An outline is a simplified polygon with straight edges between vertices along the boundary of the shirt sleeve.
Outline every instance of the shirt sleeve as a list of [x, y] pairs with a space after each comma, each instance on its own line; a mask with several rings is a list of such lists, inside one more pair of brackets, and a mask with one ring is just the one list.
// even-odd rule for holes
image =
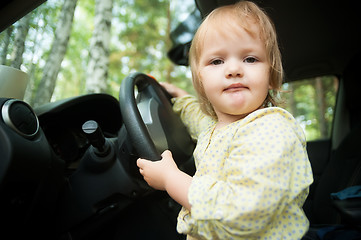
[[309, 176], [310, 170], [304, 142], [285, 119], [277, 114], [260, 118], [248, 123], [246, 127], [240, 127], [227, 147], [228, 155], [221, 170], [218, 174], [205, 174], [200, 176], [194, 175], [189, 191], [189, 201], [192, 205], [191, 212], [179, 216], [187, 223], [189, 235], [202, 239], [229, 239], [235, 236], [249, 238], [255, 237], [268, 228], [279, 218], [283, 217], [286, 208], [290, 205], [299, 208], [302, 203], [298, 204], [294, 201], [305, 200], [298, 197], [300, 195], [307, 195], [309, 185], [312, 181]]
[[187, 128], [191, 136], [195, 140], [197, 140], [200, 133], [211, 126], [211, 125], [215, 123], [213, 119], [202, 112], [196, 97], [191, 95], [187, 95], [182, 97], [173, 99], [173, 110], [180, 115], [182, 121]]

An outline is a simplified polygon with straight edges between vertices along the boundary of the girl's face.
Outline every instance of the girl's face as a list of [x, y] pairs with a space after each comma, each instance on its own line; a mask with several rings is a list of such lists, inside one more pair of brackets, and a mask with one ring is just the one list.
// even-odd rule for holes
[[269, 74], [270, 70], [270, 65], [267, 59], [266, 50], [264, 44], [258, 36], [258, 34], [251, 34], [240, 27], [227, 34], [220, 33], [213, 29], [209, 28], [204, 41], [203, 51], [200, 56], [199, 71], [205, 94], [212, 105], [220, 123], [228, 124], [242, 118], [261, 107], [267, 95], [270, 88]]

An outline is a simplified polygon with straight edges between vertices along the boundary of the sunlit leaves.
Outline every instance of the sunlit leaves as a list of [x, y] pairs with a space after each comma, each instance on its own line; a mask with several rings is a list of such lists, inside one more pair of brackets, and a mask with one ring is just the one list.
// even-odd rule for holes
[[[312, 140], [329, 138], [331, 133], [331, 129], [334, 112], [333, 110], [336, 102], [336, 94], [338, 87], [338, 82], [336, 78], [332, 76], [326, 76], [324, 77], [308, 79], [284, 84], [282, 96], [284, 104], [282, 106], [292, 113], [304, 129], [306, 134], [307, 140], [311, 141]], [[316, 86], [317, 81], [320, 81], [321, 85]], [[323, 104], [319, 104], [321, 100]]]

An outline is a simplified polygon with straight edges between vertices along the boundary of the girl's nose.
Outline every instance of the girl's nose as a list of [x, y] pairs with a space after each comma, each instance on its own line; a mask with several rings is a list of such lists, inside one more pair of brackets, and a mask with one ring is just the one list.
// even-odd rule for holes
[[231, 77], [240, 77], [242, 75], [242, 71], [241, 64], [239, 61], [240, 60], [230, 60], [227, 62], [226, 73], [226, 77], [230, 78]]

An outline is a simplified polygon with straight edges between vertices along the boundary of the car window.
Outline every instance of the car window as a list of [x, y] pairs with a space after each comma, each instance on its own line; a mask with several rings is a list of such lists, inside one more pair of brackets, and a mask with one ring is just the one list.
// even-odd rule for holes
[[281, 106], [288, 110], [294, 116], [304, 129], [307, 141], [326, 139], [330, 138], [333, 119], [339, 80], [334, 76], [323, 76], [283, 84], [283, 86], [281, 94], [282, 102]]
[[[34, 107], [47, 102], [95, 92], [104, 92], [118, 98], [120, 84], [125, 77], [134, 72], [142, 72], [151, 75], [160, 81], [172, 82], [180, 87], [190, 90], [192, 89], [191, 76], [188, 66], [177, 66], [168, 58], [167, 53], [173, 46], [169, 36], [171, 31], [195, 9], [195, 4], [193, 0], [180, 1], [158, 0], [147, 1], [139, 0], [126, 1], [122, 0], [105, 1], [83, 0], [69, 0], [65, 1], [47, 0], [46, 2], [15, 23], [6, 30], [0, 33], [0, 48], [1, 64], [14, 67], [16, 53], [20, 52], [20, 63], [15, 66], [28, 74], [30, 79], [25, 95], [24, 100]], [[98, 33], [99, 36], [107, 36], [109, 43], [102, 42], [91, 44], [98, 39], [94, 38], [95, 29], [97, 9], [104, 9], [95, 5], [106, 2], [112, 2], [110, 13], [110, 35]], [[98, 78], [90, 84], [90, 80], [97, 72], [91, 73], [92, 69], [102, 63], [99, 59], [92, 62], [90, 57], [104, 54], [100, 52], [95, 52], [95, 47], [107, 45], [103, 52], [107, 54], [108, 63], [102, 64], [107, 68], [105, 84], [99, 84], [102, 80]], [[56, 44], [56, 36], [64, 36], [65, 27], [61, 29], [62, 9], [71, 2], [75, 2], [75, 10], [69, 10], [65, 11], [69, 16], [63, 19], [72, 19], [69, 35], [69, 40]], [[54, 55], [53, 47], [64, 44], [65, 53], [59, 61]], [[56, 71], [48, 70], [58, 63], [60, 61], [60, 66], [55, 78], [51, 83], [45, 83], [46, 79], [53, 79], [46, 74]], [[25, 29], [21, 38], [22, 41], [17, 41], [17, 35], [21, 30]], [[44, 101], [39, 98], [49, 93], [50, 97]], [[90, 90], [89, 86], [99, 85]]]

